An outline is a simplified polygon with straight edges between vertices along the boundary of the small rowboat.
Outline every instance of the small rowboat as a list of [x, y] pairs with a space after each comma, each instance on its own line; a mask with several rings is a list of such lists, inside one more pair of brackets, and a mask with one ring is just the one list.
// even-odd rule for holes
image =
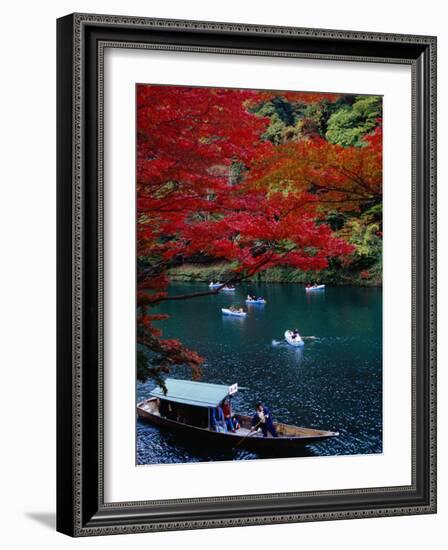
[[221, 289], [225, 292], [235, 292], [235, 287], [226, 287], [226, 286]]
[[298, 333], [296, 336], [291, 330], [286, 330], [284, 334], [286, 340], [288, 344], [295, 347], [304, 346], [304, 342]]
[[310, 292], [315, 291], [324, 290], [326, 285], [322, 284], [324, 285], [318, 285], [307, 287], [305, 288], [306, 292]]
[[259, 304], [263, 305], [267, 303], [268, 302], [264, 299], [260, 299], [252, 300], [246, 299], [246, 303], [249, 304]]
[[150, 392], [150, 397], [137, 404], [137, 414], [140, 419], [175, 434], [179, 439], [187, 440], [211, 449], [244, 449], [262, 454], [279, 454], [302, 448], [308, 444], [315, 443], [338, 436], [338, 432], [303, 427], [273, 422], [279, 437], [274, 437], [269, 433], [266, 438], [258, 431], [251, 431], [252, 417], [235, 413], [240, 426], [235, 432], [223, 431], [216, 431], [213, 426], [213, 409], [221, 405], [223, 400], [231, 398], [238, 390], [238, 383], [230, 386], [183, 380], [167, 379], [165, 383], [167, 389], [166, 394], [159, 386]]
[[222, 308], [221, 310], [224, 315], [227, 315], [240, 317], [244, 317], [248, 314], [246, 312], [242, 311], [236, 311], [226, 308]]
[[213, 288], [211, 289], [217, 288], [222, 286], [222, 283], [215, 283], [211, 282], [209, 285], [209, 288]]

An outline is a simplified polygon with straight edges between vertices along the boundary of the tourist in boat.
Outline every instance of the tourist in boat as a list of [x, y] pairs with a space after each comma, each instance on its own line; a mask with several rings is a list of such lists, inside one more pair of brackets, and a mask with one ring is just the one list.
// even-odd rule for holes
[[226, 432], [227, 430], [224, 414], [222, 407], [218, 405], [218, 407], [211, 409], [211, 426], [214, 431], [219, 432]]
[[235, 428], [233, 422], [232, 415], [231, 406], [228, 400], [224, 400], [223, 404], [222, 405], [222, 409], [226, 426], [228, 431], [235, 432]]
[[255, 431], [256, 429], [261, 428], [264, 437], [267, 437], [268, 432], [274, 437], [278, 437], [277, 432], [273, 423], [271, 414], [268, 408], [260, 402], [256, 404], [256, 411], [252, 418], [251, 427], [251, 431]]
[[159, 411], [161, 416], [166, 418], [170, 420], [177, 420], [177, 416], [175, 412], [171, 403], [164, 400], [161, 400], [159, 406]]
[[240, 429], [241, 427], [241, 426], [240, 422], [236, 416], [233, 416], [232, 419], [233, 426], [235, 431]]

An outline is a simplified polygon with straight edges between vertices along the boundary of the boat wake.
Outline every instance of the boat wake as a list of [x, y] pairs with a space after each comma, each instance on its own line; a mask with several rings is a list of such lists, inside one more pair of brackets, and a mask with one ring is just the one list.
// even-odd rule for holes
[[[303, 336], [302, 339], [311, 343], [312, 342], [321, 342], [323, 339], [319, 337], [315, 336]], [[273, 339], [272, 342], [272, 346], [275, 347], [281, 346], [287, 344], [287, 341], [283, 339], [284, 340], [279, 340]]]
[[285, 340], [277, 340], [273, 339], [272, 342], [272, 346], [274, 346], [274, 347], [282, 345], [286, 343]]

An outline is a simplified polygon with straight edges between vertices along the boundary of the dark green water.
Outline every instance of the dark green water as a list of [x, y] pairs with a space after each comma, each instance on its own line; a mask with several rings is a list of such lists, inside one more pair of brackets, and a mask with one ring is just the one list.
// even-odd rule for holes
[[[260, 400], [269, 406], [276, 420], [297, 425], [339, 431], [340, 437], [305, 448], [303, 456], [382, 453], [382, 290], [378, 288], [329, 287], [323, 292], [308, 294], [300, 284], [248, 284], [239, 286], [235, 294], [224, 294], [163, 303], [157, 311], [170, 314], [171, 318], [160, 323], [165, 337], [178, 339], [206, 358], [202, 381], [229, 384], [236, 382], [243, 388], [232, 401], [234, 410], [241, 413], [252, 413], [255, 402]], [[193, 448], [187, 443], [174, 440], [172, 436], [137, 420], [137, 463], [142, 464], [259, 458], [253, 454], [240, 450], [224, 454], [215, 450]], [[302, 336], [315, 336], [315, 339], [306, 339], [304, 348], [294, 348], [280, 343], [287, 328], [298, 328]], [[206, 284], [190, 283], [171, 284], [169, 294], [181, 294], [208, 290]], [[221, 309], [232, 304], [243, 306], [249, 314], [244, 318], [222, 316]], [[267, 298], [266, 306], [247, 305], [243, 302], [248, 292]], [[155, 384], [137, 384], [137, 399], [145, 397]], [[178, 367], [170, 376], [190, 379], [189, 369]]]

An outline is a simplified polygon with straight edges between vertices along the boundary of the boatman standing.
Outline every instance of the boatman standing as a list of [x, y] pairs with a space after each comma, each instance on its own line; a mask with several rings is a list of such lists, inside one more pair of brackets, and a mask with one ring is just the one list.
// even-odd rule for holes
[[264, 437], [267, 437], [268, 432], [274, 437], [278, 437], [275, 427], [273, 423], [271, 414], [268, 408], [260, 402], [256, 404], [256, 411], [252, 418], [251, 427], [251, 431], [261, 428]]

